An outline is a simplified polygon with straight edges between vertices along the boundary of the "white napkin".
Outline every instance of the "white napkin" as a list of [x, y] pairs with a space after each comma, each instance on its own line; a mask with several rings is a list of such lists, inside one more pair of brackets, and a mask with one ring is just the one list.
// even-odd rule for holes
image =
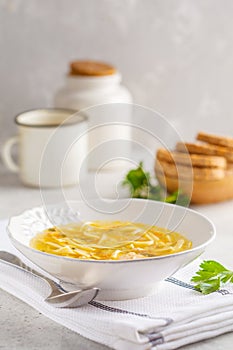
[[[29, 275], [4, 263], [0, 263], [0, 287], [24, 301], [48, 317], [85, 337], [108, 346], [114, 349], [129, 350], [141, 350], [156, 349], [160, 350], [175, 349], [183, 345], [209, 338], [228, 332], [233, 331], [233, 289], [230, 285], [225, 289], [205, 296], [194, 290], [190, 282], [190, 278], [197, 270], [200, 263], [198, 259], [181, 270], [172, 277], [161, 283], [161, 286], [154, 295], [138, 299], [125, 301], [105, 302], [92, 301], [89, 305], [76, 309], [57, 309], [42, 301], [49, 293], [49, 287], [35, 277]], [[0, 250], [7, 250], [22, 257], [11, 244], [6, 233], [6, 220], [0, 223]]]

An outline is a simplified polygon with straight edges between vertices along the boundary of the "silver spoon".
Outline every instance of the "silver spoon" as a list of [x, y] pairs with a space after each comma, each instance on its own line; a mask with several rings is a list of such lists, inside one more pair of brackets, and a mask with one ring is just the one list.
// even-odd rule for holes
[[28, 266], [16, 256], [8, 252], [0, 251], [0, 260], [6, 263], [27, 273], [31, 274], [44, 281], [49, 285], [51, 289], [51, 293], [49, 295], [45, 300], [47, 302], [58, 308], [74, 308], [82, 306], [87, 304], [91, 301], [98, 295], [99, 289], [97, 288], [84, 289], [80, 289], [73, 291], [69, 292], [64, 289], [61, 284], [56, 283], [55, 281], [47, 277], [32, 269]]

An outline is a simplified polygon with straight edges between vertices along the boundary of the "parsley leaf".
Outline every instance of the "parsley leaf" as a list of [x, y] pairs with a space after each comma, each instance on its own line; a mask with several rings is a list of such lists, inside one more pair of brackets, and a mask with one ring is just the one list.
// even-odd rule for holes
[[122, 183], [123, 186], [127, 186], [129, 188], [131, 196], [134, 198], [139, 198], [148, 199], [167, 202], [168, 203], [176, 204], [184, 206], [189, 206], [189, 198], [185, 195], [180, 192], [181, 191], [176, 191], [172, 193], [168, 196], [166, 196], [166, 191], [162, 186], [153, 184], [155, 179], [152, 179], [149, 172], [146, 172], [143, 168], [143, 162], [140, 162], [137, 168], [129, 171], [126, 176]]
[[128, 185], [130, 188], [131, 193], [132, 197], [142, 198], [146, 198], [148, 195], [149, 188], [150, 184], [150, 175], [149, 173], [144, 171], [143, 168], [143, 164], [144, 163], [140, 162], [138, 167], [135, 169], [130, 170], [126, 176], [123, 182], [123, 185]]
[[213, 260], [206, 260], [208, 261], [204, 261], [200, 264], [200, 268], [196, 273], [196, 275], [191, 278], [191, 281], [195, 283], [195, 289], [203, 293], [204, 294], [209, 294], [218, 290], [225, 284], [229, 282], [233, 284], [233, 271], [226, 269], [224, 266], [217, 262]]

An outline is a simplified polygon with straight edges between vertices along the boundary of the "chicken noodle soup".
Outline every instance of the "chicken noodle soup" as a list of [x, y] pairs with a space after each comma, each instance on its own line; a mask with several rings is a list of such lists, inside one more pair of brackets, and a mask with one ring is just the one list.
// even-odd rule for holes
[[81, 259], [108, 260], [123, 260], [147, 258], [152, 257], [176, 253], [181, 251], [190, 249], [193, 243], [177, 232], [172, 232], [158, 227], [140, 223], [113, 221], [95, 221], [93, 222], [87, 222], [83, 224], [73, 223], [62, 226], [49, 228], [42, 232], [37, 234], [30, 242], [31, 247], [44, 252], [52, 254]]

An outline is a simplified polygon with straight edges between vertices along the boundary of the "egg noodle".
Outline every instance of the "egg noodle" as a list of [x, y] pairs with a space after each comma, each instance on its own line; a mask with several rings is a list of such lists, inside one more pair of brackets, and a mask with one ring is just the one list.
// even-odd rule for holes
[[57, 227], [49, 228], [38, 234], [31, 240], [30, 245], [31, 247], [44, 252], [52, 254], [81, 259], [108, 260], [113, 260], [138, 259], [171, 254], [190, 249], [193, 243], [177, 232], [171, 232], [167, 230], [146, 224], [138, 223], [115, 221], [94, 221], [92, 222], [86, 222], [82, 224], [78, 223], [73, 223]]

